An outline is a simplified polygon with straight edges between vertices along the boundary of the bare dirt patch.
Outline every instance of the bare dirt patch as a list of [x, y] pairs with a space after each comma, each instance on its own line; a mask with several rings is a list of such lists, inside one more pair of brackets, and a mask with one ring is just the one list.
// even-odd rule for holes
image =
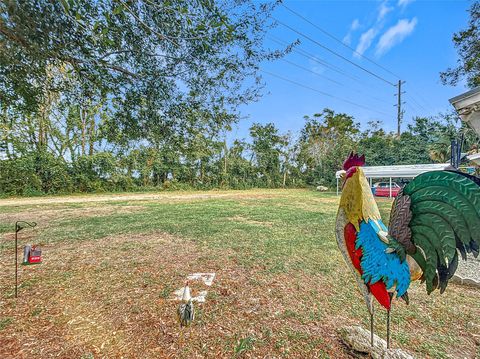
[[57, 204], [89, 203], [102, 202], [140, 201], [157, 201], [180, 200], [188, 201], [193, 200], [200, 200], [220, 198], [276, 198], [279, 196], [272, 190], [241, 190], [237, 191], [220, 191], [198, 192], [173, 192], [151, 193], [134, 193], [112, 194], [102, 194], [80, 195], [62, 196], [42, 197], [20, 198], [0, 199], [0, 206], [34, 205]]
[[[4, 238], [0, 238], [0, 243], [4, 240], [9, 241], [13, 239], [14, 231], [14, 223], [17, 221], [24, 221], [41, 223], [43, 229], [49, 226], [54, 221], [69, 220], [67, 219], [107, 216], [117, 214], [126, 214], [141, 211], [145, 207], [138, 205], [124, 205], [120, 206], [116, 205], [98, 204], [93, 206], [76, 208], [66, 207], [60, 206], [49, 209], [39, 208], [29, 208], [16, 212], [0, 213], [0, 223], [11, 223], [11, 232], [7, 233]], [[34, 229], [26, 231], [21, 234], [23, 240], [30, 238], [34, 238], [39, 228]]]
[[307, 201], [303, 202], [296, 202], [293, 204], [296, 208], [311, 212], [317, 212], [321, 209], [324, 209], [327, 205], [332, 207], [327, 207], [336, 210], [338, 206], [339, 197], [325, 197], [323, 198], [309, 198], [308, 203]]

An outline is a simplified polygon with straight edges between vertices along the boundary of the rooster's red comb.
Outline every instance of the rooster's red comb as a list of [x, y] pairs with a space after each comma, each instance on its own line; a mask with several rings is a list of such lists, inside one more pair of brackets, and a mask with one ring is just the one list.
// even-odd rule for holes
[[365, 163], [365, 155], [363, 155], [359, 156], [358, 154], [354, 154], [353, 150], [345, 161], [343, 165], [343, 169], [346, 171], [352, 167], [357, 166], [363, 166]]

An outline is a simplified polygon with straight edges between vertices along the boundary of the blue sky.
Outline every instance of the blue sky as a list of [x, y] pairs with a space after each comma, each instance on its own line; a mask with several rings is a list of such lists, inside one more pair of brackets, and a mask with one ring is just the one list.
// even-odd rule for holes
[[[286, 1], [285, 5], [302, 15], [309, 20], [406, 81], [402, 88], [407, 92], [403, 96], [405, 113], [403, 128], [410, 122], [413, 116], [431, 116], [451, 109], [448, 99], [461, 93], [465, 88], [463, 84], [456, 87], [445, 86], [440, 83], [439, 73], [456, 64], [457, 54], [452, 42], [452, 34], [467, 26], [470, 1], [429, 1], [411, 0], [367, 1], [319, 1]], [[314, 60], [294, 52], [284, 57], [291, 63], [281, 60], [263, 64], [262, 69], [266, 71], [336, 97], [333, 98], [264, 73], [265, 94], [260, 101], [242, 107], [241, 112], [244, 117], [234, 128], [229, 137], [238, 138], [247, 138], [250, 125], [255, 122], [265, 123], [274, 122], [282, 133], [289, 131], [297, 132], [304, 123], [303, 116], [319, 112], [326, 107], [353, 115], [364, 129], [368, 121], [380, 119], [386, 131], [396, 131], [396, 99], [394, 95], [396, 88], [332, 54], [284, 26], [279, 24], [270, 34], [266, 41], [266, 46], [272, 49], [281, 48], [273, 39], [292, 42], [299, 38], [301, 44], [295, 48], [314, 56]], [[273, 14], [275, 18], [388, 81], [396, 83], [398, 78], [369, 62], [293, 14], [280, 5]], [[301, 66], [321, 75], [321, 77], [291, 64]], [[332, 64], [338, 71], [332, 70]], [[317, 61], [328, 63], [323, 65]]]

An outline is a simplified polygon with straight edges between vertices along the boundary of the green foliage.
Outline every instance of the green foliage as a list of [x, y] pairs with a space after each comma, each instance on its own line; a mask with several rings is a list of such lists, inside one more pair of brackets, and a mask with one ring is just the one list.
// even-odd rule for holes
[[468, 28], [453, 35], [453, 42], [458, 52], [459, 57], [458, 61], [458, 66], [454, 68], [449, 68], [440, 74], [441, 79], [444, 84], [457, 85], [462, 79], [466, 79], [469, 87], [473, 88], [479, 86], [480, 86], [480, 49], [478, 45], [480, 41], [480, 2], [474, 1], [470, 8], [470, 16]]
[[234, 353], [236, 357], [252, 349], [256, 340], [256, 338], [252, 336], [248, 336], [240, 339], [236, 345], [234, 349]]
[[[116, 188], [115, 181], [122, 182], [122, 176], [116, 176], [117, 166], [116, 160], [112, 154], [107, 152], [104, 153], [100, 152], [90, 156], [83, 155], [77, 158], [72, 164], [71, 173], [72, 171], [74, 185], [77, 191], [83, 192], [102, 191], [112, 189], [122, 189], [120, 188]], [[123, 181], [127, 181], [124, 178]]]
[[55, 157], [51, 152], [44, 152], [36, 153], [30, 152], [20, 158], [2, 161], [2, 165], [0, 171], [0, 187], [3, 193], [12, 194], [19, 194], [30, 195], [66, 192], [71, 192], [72, 188], [71, 181], [65, 161], [61, 158]]
[[[478, 146], [478, 138], [467, 128], [457, 126], [452, 116], [447, 114], [436, 118], [415, 118], [412, 123], [400, 137], [382, 130], [379, 123], [373, 122], [362, 132], [353, 117], [326, 109], [321, 113], [305, 118], [305, 124], [297, 139], [291, 134], [281, 134], [274, 124], [253, 124], [250, 129], [251, 140], [234, 140], [229, 146], [223, 134], [212, 128], [207, 118], [192, 117], [182, 138], [175, 140], [176, 145], [164, 141], [161, 145], [143, 144], [130, 150], [122, 147], [105, 151], [79, 151], [67, 161], [68, 155], [76, 152], [67, 149], [63, 156], [44, 146], [38, 151], [23, 151], [21, 156], [7, 155], [5, 160], [1, 160], [0, 173], [0, 193], [12, 195], [33, 195], [49, 193], [127, 191], [161, 189], [168, 190], [225, 188], [244, 189], [258, 187], [295, 187], [325, 185], [332, 187], [336, 184], [334, 174], [340, 168], [345, 157], [353, 149], [366, 155], [367, 165], [382, 165], [442, 162], [448, 160], [450, 140], [464, 133], [466, 150]], [[83, 147], [80, 140], [72, 148]]]
[[65, 160], [56, 156], [50, 152], [42, 151], [35, 155], [35, 171], [41, 182], [41, 186], [42, 192], [48, 194], [53, 193], [68, 192], [72, 192], [72, 186], [71, 179], [68, 172]]
[[279, 134], [277, 129], [273, 123], [269, 123], [265, 125], [257, 124], [253, 124], [250, 129], [250, 133], [252, 140], [252, 144], [251, 148], [256, 167], [256, 183], [268, 187], [277, 187], [281, 184], [280, 169], [280, 163], [281, 147], [284, 143], [283, 139]]
[[45, 92], [51, 84], [57, 91], [73, 93], [85, 98], [101, 97], [115, 107], [117, 115], [111, 120], [120, 125], [129, 127], [128, 135], [140, 135], [150, 128], [156, 128], [150, 134], [160, 134], [160, 126], [182, 119], [186, 111], [196, 107], [215, 115], [224, 112], [224, 103], [235, 104], [247, 102], [258, 95], [258, 84], [240, 88], [239, 84], [257, 72], [257, 62], [277, 56], [264, 50], [262, 44], [272, 6], [249, 2], [199, 0], [192, 6], [183, 0], [174, 0], [164, 4], [151, 1], [139, 1], [132, 3], [120, 1], [56, 1], [40, 0], [35, 2], [11, 1], [0, 3], [0, 23], [2, 42], [0, 60], [2, 79], [0, 95], [7, 105], [39, 113], [45, 104]]
[[[13, 0], [0, 2], [0, 195], [31, 195], [76, 192], [125, 191], [152, 189], [280, 187], [314, 185], [334, 186], [334, 172], [339, 169], [345, 156], [353, 149], [365, 153], [369, 165], [378, 165], [446, 161], [450, 140], [462, 132], [465, 136], [467, 149], [478, 147], [478, 138], [463, 128], [458, 129], [450, 114], [438, 119], [416, 118], [413, 125], [398, 138], [382, 130], [377, 122], [364, 132], [352, 116], [326, 109], [305, 119], [305, 124], [297, 140], [291, 133], [283, 134], [272, 124], [254, 124], [250, 129], [250, 139], [235, 139], [232, 144], [227, 143], [227, 133], [240, 117], [239, 106], [259, 99], [262, 86], [258, 71], [260, 62], [280, 58], [292, 48], [271, 52], [262, 44], [270, 25], [270, 16], [277, 2], [267, 4], [249, 0], [198, 0], [195, 5], [183, 0], [173, 0], [165, 3], [148, 0], [132, 2], [104, 0], [24, 1]], [[459, 43], [468, 47], [477, 36], [478, 3], [472, 7], [472, 29], [459, 35]], [[468, 64], [476, 57], [468, 52]]]
[[16, 195], [23, 194], [28, 195], [32, 195], [36, 193], [41, 193], [41, 181], [35, 170], [35, 161], [32, 154], [28, 154], [17, 159], [9, 159], [1, 161], [0, 174], [0, 187], [2, 192], [7, 194]]
[[[226, 185], [228, 173], [220, 162], [222, 143], [219, 138], [239, 117], [238, 106], [258, 99], [262, 88], [258, 72], [260, 62], [275, 59], [283, 55], [284, 51], [271, 52], [263, 47], [264, 36], [270, 25], [269, 16], [276, 4], [264, 4], [253, 1], [222, 0], [218, 1], [201, 0], [193, 4], [180, 0], [163, 3], [147, 0], [133, 2], [84, 0], [53, 1], [43, 0], [30, 2], [12, 0], [0, 4], [0, 150], [2, 193], [52, 193], [78, 191], [128, 190], [137, 187], [159, 187], [169, 181], [200, 188], [208, 188]], [[27, 167], [28, 182], [15, 184], [19, 170], [3, 169], [18, 161], [20, 168]], [[31, 156], [34, 152], [42, 153], [38, 159]]]
[[306, 123], [300, 135], [298, 160], [303, 179], [307, 184], [314, 185], [322, 185], [333, 186], [335, 179], [331, 174], [340, 169], [343, 161], [349, 152], [354, 148], [357, 137], [360, 131], [359, 124], [355, 122], [353, 117], [343, 113], [337, 114], [330, 109], [325, 109], [320, 113], [314, 114], [312, 118], [305, 116]]
[[[409, 225], [412, 231], [412, 241], [417, 247], [421, 247], [426, 259], [419, 262], [424, 272], [428, 293], [432, 292], [439, 284], [441, 291], [445, 290], [449, 276], [441, 272], [448, 272], [448, 266], [455, 262], [454, 258], [457, 254], [456, 247], [463, 256], [479, 245], [478, 234], [480, 230], [480, 189], [477, 184], [464, 175], [452, 172], [436, 171], [423, 174], [417, 177], [402, 190], [404, 194], [410, 196], [412, 213], [412, 219]], [[439, 274], [437, 278], [437, 268]]]

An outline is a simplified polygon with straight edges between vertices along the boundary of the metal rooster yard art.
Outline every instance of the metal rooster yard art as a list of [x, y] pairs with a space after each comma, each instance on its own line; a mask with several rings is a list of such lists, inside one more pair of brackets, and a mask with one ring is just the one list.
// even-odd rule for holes
[[371, 344], [373, 345], [374, 299], [387, 310], [387, 349], [390, 343], [390, 310], [394, 297], [404, 299], [408, 305], [408, 289], [412, 281], [419, 280], [426, 283], [426, 288], [428, 295], [438, 288], [442, 294], [457, 268], [459, 251], [462, 258], [466, 260], [466, 253], [472, 253], [476, 258], [479, 254], [480, 234], [480, 178], [453, 171], [434, 171], [421, 174], [404, 187], [395, 200], [392, 207], [388, 229], [383, 223], [370, 187], [362, 169], [366, 157], [351, 153], [344, 163], [343, 187], [336, 222], [336, 236], [338, 245], [348, 265], [353, 272], [370, 314]]
[[177, 318], [179, 322], [181, 327], [185, 327], [189, 326], [194, 319], [195, 313], [192, 299], [189, 286], [187, 281], [185, 285], [184, 290], [182, 297], [182, 302], [178, 308], [177, 313]]

